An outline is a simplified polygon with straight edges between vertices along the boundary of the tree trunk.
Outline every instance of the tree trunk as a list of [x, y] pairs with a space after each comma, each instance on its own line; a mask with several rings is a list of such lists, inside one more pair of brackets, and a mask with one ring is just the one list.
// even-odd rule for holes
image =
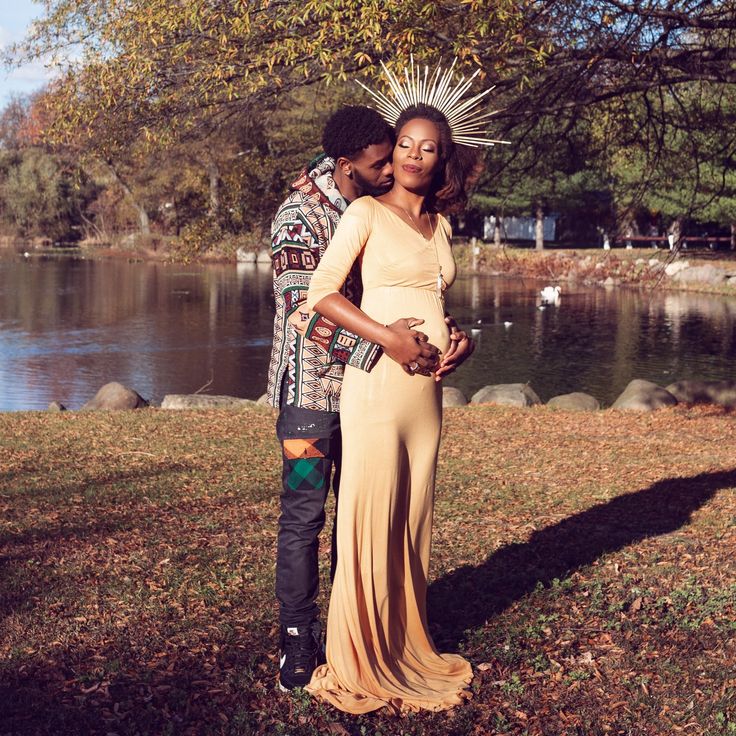
[[736, 222], [731, 222], [731, 229], [730, 250], [736, 250]]
[[496, 215], [495, 219], [494, 240], [494, 246], [500, 249], [501, 245], [501, 229], [503, 225], [503, 219], [501, 215]]
[[634, 212], [631, 208], [625, 208], [618, 214], [615, 241], [622, 241], [627, 249], [633, 248], [633, 244], [631, 238], [638, 235], [639, 231]]
[[144, 207], [138, 204], [137, 201], [131, 200], [131, 202], [136, 209], [138, 215], [139, 221], [139, 228], [142, 235], [150, 235], [150, 222], [149, 217]]
[[207, 172], [209, 179], [209, 200], [210, 210], [209, 215], [213, 220], [219, 215], [220, 201], [219, 189], [220, 183], [220, 174], [219, 169], [214, 159], [210, 158], [207, 163]]
[[150, 235], [150, 222], [149, 217], [143, 205], [139, 203], [130, 188], [111, 163], [108, 160], [105, 164], [108, 170], [113, 177], [115, 181], [120, 187], [127, 201], [135, 210], [138, 216], [139, 222], [139, 230], [142, 235]]
[[677, 217], [671, 224], [669, 230], [669, 235], [671, 236], [670, 249], [676, 251], [678, 251], [681, 247], [683, 239], [682, 227], [683, 221], [681, 217]]
[[102, 227], [98, 226], [95, 222], [86, 217], [81, 207], [77, 204], [77, 211], [85, 226], [85, 231], [84, 235], [85, 239], [89, 239], [92, 234], [101, 243], [110, 239], [104, 231], [104, 219], [101, 219], [101, 223]]
[[537, 203], [535, 207], [535, 246], [536, 250], [540, 251], [544, 249], [544, 232], [543, 228], [544, 224], [544, 210], [541, 203]]

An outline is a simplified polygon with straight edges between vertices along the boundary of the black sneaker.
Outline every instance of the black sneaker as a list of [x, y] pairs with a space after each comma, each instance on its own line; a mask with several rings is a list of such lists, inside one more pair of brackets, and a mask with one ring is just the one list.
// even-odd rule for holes
[[307, 626], [297, 627], [286, 627], [282, 626], [280, 638], [280, 664], [279, 687], [284, 692], [299, 687], [303, 687], [308, 684], [314, 671], [323, 658], [320, 642], [319, 628]]

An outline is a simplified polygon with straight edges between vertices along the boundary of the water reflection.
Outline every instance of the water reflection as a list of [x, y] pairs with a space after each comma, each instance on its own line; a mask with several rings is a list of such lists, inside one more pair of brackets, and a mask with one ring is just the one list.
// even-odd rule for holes
[[632, 378], [644, 378], [665, 385], [684, 378], [731, 379], [734, 353], [733, 329], [736, 318], [736, 300], [712, 295], [643, 290], [564, 286], [558, 305], [540, 309], [539, 282], [476, 276], [469, 276], [458, 280], [449, 295], [448, 306], [461, 322], [477, 331], [478, 349], [470, 363], [447, 381], [470, 393], [487, 383], [530, 382], [544, 400], [561, 393], [584, 391], [591, 393], [605, 405], [611, 404]]
[[[117, 379], [158, 403], [166, 393], [189, 393], [207, 385], [207, 392], [257, 398], [265, 390], [273, 317], [270, 269], [255, 264], [190, 266], [36, 256], [26, 259], [7, 253], [0, 255], [0, 410], [44, 409], [51, 400], [59, 400], [73, 408], [82, 405], [103, 383]], [[485, 384], [529, 381], [543, 399], [571, 391], [588, 391], [608, 406], [631, 378], [646, 378], [665, 385], [679, 378], [732, 378], [736, 300], [706, 295], [564, 286], [559, 304], [540, 309], [539, 282], [482, 276], [460, 277], [448, 296], [448, 307], [465, 329], [473, 329], [479, 346], [470, 362], [446, 381], [470, 395]]]
[[119, 380], [158, 402], [166, 393], [193, 392], [207, 384], [210, 393], [228, 393], [257, 398], [265, 385], [273, 315], [270, 294], [270, 275], [260, 270], [241, 280], [231, 266], [185, 267], [175, 265], [41, 257], [22, 261], [0, 259], [0, 409], [44, 408], [54, 398], [72, 407], [80, 406], [106, 381]]

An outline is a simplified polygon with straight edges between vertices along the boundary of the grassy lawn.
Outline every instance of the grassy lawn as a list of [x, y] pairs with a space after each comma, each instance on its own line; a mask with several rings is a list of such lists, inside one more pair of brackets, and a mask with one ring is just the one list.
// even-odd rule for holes
[[735, 736], [736, 728], [736, 420], [719, 409], [675, 409], [644, 415], [607, 411], [589, 414], [483, 407], [447, 410], [439, 476], [429, 609], [433, 634], [440, 649], [464, 652], [476, 668], [472, 702], [453, 711], [394, 719], [382, 714], [348, 717], [299, 693], [283, 695], [277, 691], [276, 608], [272, 597], [280, 464], [271, 411], [0, 414], [0, 734], [250, 734], [383, 736], [493, 734], [543, 735], [664, 734]]

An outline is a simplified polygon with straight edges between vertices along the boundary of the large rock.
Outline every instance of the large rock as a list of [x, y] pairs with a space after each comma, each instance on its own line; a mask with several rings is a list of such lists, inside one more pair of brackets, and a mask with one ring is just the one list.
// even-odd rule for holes
[[674, 277], [677, 273], [685, 269], [689, 268], [689, 262], [676, 260], [666, 265], [665, 270], [665, 274], [670, 277]]
[[135, 391], [117, 382], [111, 382], [100, 388], [94, 398], [87, 402], [82, 406], [82, 410], [126, 410], [142, 408], [148, 406], [148, 402], [144, 399]]
[[257, 255], [257, 260], [256, 258], [257, 263], [262, 264], [271, 264], [272, 260], [271, 251], [263, 249]]
[[575, 392], [557, 396], [552, 398], [547, 402], [547, 406], [557, 409], [569, 411], [597, 411], [600, 407], [599, 401], [591, 395], [581, 392]]
[[715, 285], [722, 283], [727, 279], [728, 275], [726, 272], [709, 264], [686, 268], [678, 272], [673, 276], [673, 280], [682, 283], [701, 283]]
[[186, 409], [242, 408], [249, 408], [257, 405], [256, 401], [235, 397], [220, 395], [192, 394], [194, 395], [166, 395], [161, 405], [161, 409], [173, 409], [177, 410]]
[[454, 387], [443, 387], [442, 396], [442, 403], [443, 407], [455, 407], [467, 405], [468, 401], [462, 391]]
[[66, 407], [61, 403], [57, 401], [52, 401], [48, 406], [48, 411], [53, 412], [57, 412], [66, 411]]
[[474, 394], [471, 399], [471, 404], [493, 404], [526, 407], [543, 403], [533, 389], [527, 384], [515, 383], [517, 384], [502, 384], [486, 386]]
[[613, 409], [619, 409], [641, 411], [649, 411], [678, 404], [677, 398], [663, 388], [652, 382], [636, 379], [630, 382], [622, 393], [616, 400], [612, 406]]
[[716, 381], [682, 380], [667, 386], [666, 390], [676, 397], [679, 402], [691, 404], [706, 403], [717, 404], [729, 408], [736, 408], [736, 381]]

